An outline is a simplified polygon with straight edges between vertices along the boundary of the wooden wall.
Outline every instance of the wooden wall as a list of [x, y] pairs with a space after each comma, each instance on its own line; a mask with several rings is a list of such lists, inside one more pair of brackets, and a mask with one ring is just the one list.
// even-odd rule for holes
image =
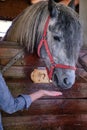
[[5, 0], [4, 2], [0, 1], [0, 19], [5, 19], [12, 20], [13, 19], [21, 12], [27, 7], [30, 5], [28, 0]]
[[84, 47], [86, 47], [87, 49], [87, 12], [86, 14], [87, 10], [87, 5], [86, 7], [87, 3], [87, 0], [80, 0], [80, 18], [83, 28], [83, 37]]
[[[6, 0], [2, 2], [1, 0], [0, 1], [0, 19], [11, 20], [12, 20], [20, 13], [26, 8], [32, 4], [30, 3], [35, 3], [37, 1], [41, 1], [39, 0]], [[77, 13], [79, 10], [78, 3], [79, 5], [79, 0], [75, 0], [76, 9]], [[66, 2], [70, 0], [55, 0], [56, 2], [65, 1], [64, 3], [68, 3]]]
[[[17, 112], [11, 115], [2, 112], [3, 118], [4, 130], [54, 130], [87, 130], [87, 72], [85, 71], [84, 70], [80, 64], [78, 64], [78, 68], [76, 74], [77, 72], [76, 82], [72, 88], [68, 90], [64, 90], [62, 96], [58, 97], [45, 97], [40, 99], [33, 103], [32, 103], [31, 107], [27, 110]], [[58, 88], [54, 86], [53, 86], [52, 82], [51, 84], [33, 84], [30, 78], [30, 74], [34, 68], [36, 68], [39, 66], [45, 66], [43, 60], [38, 58], [35, 54], [30, 55], [26, 52], [23, 58], [18, 61], [7, 71], [4, 74], [5, 79], [10, 90], [15, 97], [21, 93], [28, 94], [37, 90], [41, 89], [54, 90], [58, 90]], [[22, 49], [14, 44], [10, 45], [12, 43], [4, 43], [0, 44], [0, 63], [1, 67], [2, 67], [7, 64], [10, 59]], [[80, 54], [81, 58], [83, 55], [83, 59], [87, 65], [87, 50], [83, 50]]]

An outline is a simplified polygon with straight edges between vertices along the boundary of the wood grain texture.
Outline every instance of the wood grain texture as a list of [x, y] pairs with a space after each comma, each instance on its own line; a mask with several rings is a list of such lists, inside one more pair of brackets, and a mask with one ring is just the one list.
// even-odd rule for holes
[[[2, 112], [4, 128], [6, 130], [56, 130], [87, 130], [87, 73], [81, 65], [79, 62], [77, 65], [78, 68], [76, 74], [76, 81], [72, 88], [68, 90], [63, 90], [63, 95], [58, 97], [45, 97], [40, 99], [33, 103], [32, 104], [28, 110], [25, 110], [17, 112], [11, 115]], [[13, 96], [15, 97], [22, 93], [25, 94], [29, 94], [36, 91], [40, 89], [55, 90], [59, 91], [58, 87], [55, 87], [52, 83], [48, 84], [36, 84], [32, 82], [30, 78], [30, 74], [33, 70], [34, 69], [41, 66], [45, 66], [43, 60], [38, 58], [36, 54], [33, 54], [29, 55], [25, 50], [25, 55], [18, 61], [9, 69], [4, 73], [4, 76], [7, 84]], [[21, 49], [22, 48], [18, 46], [14, 43], [10, 43], [6, 42], [7, 43], [0, 43], [0, 64], [1, 68], [7, 64], [12, 57], [18, 53]], [[87, 53], [86, 55], [87, 50], [82, 50], [80, 54], [80, 56], [85, 62], [86, 64], [87, 60]]]

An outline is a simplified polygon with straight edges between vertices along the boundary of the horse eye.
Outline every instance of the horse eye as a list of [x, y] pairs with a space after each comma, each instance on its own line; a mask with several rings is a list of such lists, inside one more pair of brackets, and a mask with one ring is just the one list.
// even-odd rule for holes
[[60, 37], [58, 36], [54, 36], [54, 40], [59, 41], [60, 41]]

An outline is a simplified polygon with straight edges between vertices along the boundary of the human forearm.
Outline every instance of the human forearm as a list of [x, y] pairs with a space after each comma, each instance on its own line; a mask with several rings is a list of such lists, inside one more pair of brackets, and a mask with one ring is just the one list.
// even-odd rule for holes
[[29, 108], [30, 104], [31, 104], [31, 98], [27, 95], [23, 95], [23, 94], [15, 98], [13, 97], [4, 79], [2, 76], [1, 72], [0, 74], [0, 109], [1, 109], [6, 112], [10, 114], [14, 113], [15, 112], [20, 110]]

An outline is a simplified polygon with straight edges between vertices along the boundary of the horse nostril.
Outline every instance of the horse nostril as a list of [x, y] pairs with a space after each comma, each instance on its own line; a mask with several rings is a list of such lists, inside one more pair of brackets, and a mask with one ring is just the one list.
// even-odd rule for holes
[[64, 82], [65, 85], [69, 85], [70, 83], [68, 78], [64, 78], [63, 82]]

